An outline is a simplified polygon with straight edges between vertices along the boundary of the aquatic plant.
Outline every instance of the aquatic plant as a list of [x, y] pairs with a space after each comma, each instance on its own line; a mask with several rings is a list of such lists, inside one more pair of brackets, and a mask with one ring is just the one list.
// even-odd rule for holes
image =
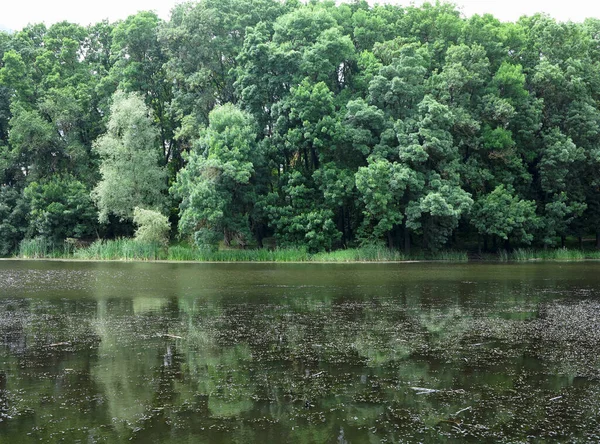
[[122, 238], [111, 240], [98, 240], [88, 246], [76, 248], [73, 244], [63, 243], [57, 244], [41, 239], [35, 239], [22, 242], [18, 257], [29, 258], [73, 258], [89, 260], [162, 260], [212, 262], [316, 262], [339, 263], [362, 262], [389, 262], [411, 260], [434, 260], [460, 262], [469, 260], [466, 252], [450, 251], [442, 251], [434, 254], [421, 252], [416, 252], [409, 256], [398, 250], [390, 249], [382, 245], [367, 245], [359, 247], [311, 254], [305, 248], [243, 249], [203, 249], [184, 244], [173, 245], [167, 248], [156, 242], [145, 242], [135, 239]]
[[589, 251], [574, 249], [561, 248], [559, 249], [547, 249], [543, 250], [525, 249], [517, 249], [510, 253], [504, 252], [509, 260], [519, 261], [540, 260], [578, 261], [589, 259], [595, 259], [600, 258], [600, 252], [596, 251]]
[[74, 245], [66, 242], [56, 242], [43, 238], [35, 238], [33, 239], [27, 239], [20, 242], [19, 247], [19, 252], [18, 256], [24, 258], [67, 258], [72, 256]]
[[114, 240], [99, 240], [95, 242], [88, 247], [77, 249], [72, 256], [79, 259], [102, 260], [157, 260], [166, 259], [167, 255], [165, 250], [159, 243], [143, 242], [132, 239], [116, 239]]

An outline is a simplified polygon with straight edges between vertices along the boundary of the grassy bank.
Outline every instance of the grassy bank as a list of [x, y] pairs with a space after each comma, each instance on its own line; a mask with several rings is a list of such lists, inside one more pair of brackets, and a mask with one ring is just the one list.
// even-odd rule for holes
[[503, 261], [531, 261], [535, 260], [562, 261], [578, 261], [592, 259], [600, 259], [600, 251], [594, 250], [569, 249], [565, 248], [540, 250], [523, 248], [524, 249], [515, 249], [514, 251], [510, 252], [503, 251], [499, 253], [499, 259]]
[[156, 244], [139, 242], [132, 239], [99, 240], [86, 247], [77, 247], [67, 243], [59, 244], [37, 239], [21, 242], [18, 258], [54, 258], [90, 260], [159, 260], [213, 262], [328, 262], [333, 263], [356, 262], [378, 262], [420, 260], [435, 260], [459, 262], [467, 262], [467, 252], [445, 251], [434, 254], [416, 253], [407, 256], [399, 251], [376, 245], [311, 254], [301, 248], [252, 249], [242, 250], [235, 249], [205, 250], [185, 245], [174, 245], [167, 247]]
[[[21, 242], [18, 254], [19, 258], [52, 258], [94, 260], [159, 260], [213, 262], [317, 262], [334, 263], [357, 262], [380, 262], [422, 260], [434, 260], [454, 262], [467, 262], [468, 256], [467, 252], [449, 251], [434, 253], [415, 252], [407, 256], [400, 251], [374, 245], [312, 254], [303, 249], [295, 248], [255, 249], [222, 249], [218, 250], [200, 249], [186, 245], [174, 245], [167, 247], [157, 244], [140, 242], [132, 239], [99, 240], [86, 247], [81, 247], [68, 243], [54, 243], [40, 238]], [[483, 260], [498, 261], [532, 261], [536, 260], [577, 261], [592, 259], [600, 259], [600, 250], [560, 249], [516, 249], [511, 252], [501, 251], [497, 254], [486, 255]]]

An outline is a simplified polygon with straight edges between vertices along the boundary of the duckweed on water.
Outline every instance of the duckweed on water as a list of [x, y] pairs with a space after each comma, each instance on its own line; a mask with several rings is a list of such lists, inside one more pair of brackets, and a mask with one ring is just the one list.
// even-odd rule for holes
[[460, 442], [595, 441], [600, 434], [600, 364], [596, 352], [600, 346], [600, 290], [596, 276], [588, 266], [531, 265], [506, 267], [421, 265], [402, 269], [397, 266], [337, 267], [298, 265], [288, 267], [149, 264], [46, 264], [30, 270], [22, 262], [0, 265], [0, 335], [2, 342], [0, 349], [0, 440], [13, 443], [35, 441], [146, 442], [369, 442]]

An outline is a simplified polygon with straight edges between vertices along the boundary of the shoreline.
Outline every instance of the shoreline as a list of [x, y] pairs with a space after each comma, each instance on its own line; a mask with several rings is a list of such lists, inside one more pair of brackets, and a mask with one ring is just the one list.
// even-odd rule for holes
[[40, 261], [63, 262], [102, 262], [125, 263], [165, 263], [206, 264], [386, 264], [421, 263], [465, 263], [468, 261], [432, 260], [416, 260], [380, 261], [257, 261], [206, 261], [184, 260], [179, 260], [159, 259], [155, 260], [147, 259], [92, 259], [70, 258], [31, 258], [16, 257], [12, 258], [0, 258], [0, 261]]
[[407, 264], [430, 263], [465, 264], [479, 264], [483, 263], [492, 264], [528, 263], [535, 262], [598, 262], [600, 259], [596, 258], [566, 259], [536, 258], [532, 258], [524, 260], [512, 259], [507, 260], [495, 259], [484, 259], [460, 261], [456, 260], [430, 259], [389, 260], [351, 261], [261, 261], [214, 261], [159, 259], [154, 260], [150, 259], [98, 259], [64, 258], [35, 258], [14, 257], [10, 258], [0, 258], [0, 262], [7, 262], [12, 261], [16, 262], [35, 261], [86, 263], [147, 263], [170, 264], [277, 264], [291, 264], [295, 265], [302, 264], [335, 265], [368, 264]]

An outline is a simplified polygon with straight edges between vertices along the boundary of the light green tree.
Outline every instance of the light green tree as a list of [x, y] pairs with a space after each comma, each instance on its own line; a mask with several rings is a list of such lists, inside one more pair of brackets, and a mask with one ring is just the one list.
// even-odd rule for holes
[[94, 147], [101, 159], [100, 171], [102, 178], [92, 192], [93, 198], [99, 210], [99, 221], [106, 222], [111, 214], [122, 220], [132, 220], [135, 206], [160, 209], [165, 203], [166, 175], [164, 167], [159, 166], [160, 156], [157, 131], [154, 127], [148, 109], [140, 95], [118, 91], [114, 95], [107, 132], [95, 142]]
[[137, 228], [135, 234], [135, 240], [142, 242], [156, 243], [158, 244], [167, 245], [169, 237], [170, 225], [167, 217], [157, 211], [135, 207], [133, 221]]

